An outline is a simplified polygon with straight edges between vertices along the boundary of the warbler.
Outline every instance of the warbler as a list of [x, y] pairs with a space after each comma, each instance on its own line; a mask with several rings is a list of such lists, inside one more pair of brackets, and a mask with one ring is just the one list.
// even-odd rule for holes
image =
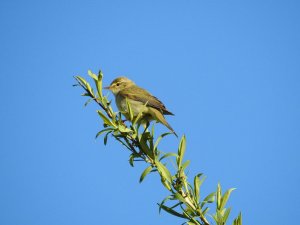
[[174, 115], [173, 113], [166, 109], [165, 105], [157, 98], [152, 95], [144, 89], [138, 86], [131, 80], [125, 77], [119, 77], [112, 81], [109, 87], [104, 87], [104, 89], [108, 89], [114, 94], [117, 106], [120, 111], [126, 118], [126, 119], [130, 120], [130, 116], [128, 111], [127, 102], [128, 102], [132, 110], [133, 117], [135, 118], [139, 115], [140, 111], [142, 114], [140, 118], [140, 123], [148, 123], [153, 120], [154, 120], [163, 124], [177, 136], [177, 135], [173, 129], [168, 123], [163, 115]]

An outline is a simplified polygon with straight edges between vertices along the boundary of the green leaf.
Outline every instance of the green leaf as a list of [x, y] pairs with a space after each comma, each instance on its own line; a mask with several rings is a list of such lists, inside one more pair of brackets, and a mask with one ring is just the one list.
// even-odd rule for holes
[[86, 107], [92, 100], [90, 97], [85, 103], [84, 106]]
[[128, 144], [124, 142], [121, 138], [125, 138], [121, 135], [113, 134], [113, 135], [116, 139], [118, 141], [124, 146], [131, 151], [131, 149]]
[[200, 197], [200, 179], [199, 177], [203, 174], [199, 174], [195, 176], [194, 179], [194, 193], [196, 200], [196, 202], [198, 202]]
[[101, 103], [103, 104], [104, 108], [107, 108], [109, 104], [109, 102], [106, 96], [102, 98]]
[[133, 113], [130, 102], [129, 101], [127, 97], [126, 99], [126, 103], [128, 111], [130, 121], [133, 121]]
[[[182, 205], [183, 204], [185, 203], [179, 202], [177, 203], [171, 207], [170, 208], [174, 209], [175, 208]], [[171, 199], [174, 200], [174, 199], [175, 198]]]
[[134, 167], [134, 159], [136, 158], [140, 158], [140, 156], [138, 154], [134, 153], [132, 153], [129, 158], [129, 162], [132, 167]]
[[111, 128], [107, 128], [105, 129], [104, 129], [100, 131], [96, 134], [95, 138], [97, 138], [103, 133], [108, 131], [112, 131], [112, 129]]
[[202, 214], [205, 215], [209, 210], [209, 208], [207, 207], [203, 210]]
[[189, 166], [190, 162], [190, 160], [188, 160], [184, 162], [182, 166], [182, 170], [184, 170]]
[[98, 94], [102, 102], [103, 97], [102, 90], [102, 81], [103, 75], [101, 69], [98, 74], [98, 78], [96, 84]]
[[88, 74], [93, 80], [97, 81], [98, 79], [98, 78], [94, 73], [93, 74], [91, 70], [88, 70]]
[[207, 177], [203, 177], [201, 180], [200, 178], [203, 174], [201, 173], [199, 174], [197, 174], [194, 179], [194, 194], [196, 198], [196, 202], [199, 202], [200, 198], [200, 188], [202, 184], [206, 178]]
[[154, 143], [153, 142], [154, 138], [152, 137], [150, 132], [149, 131], [149, 136], [148, 140], [150, 147], [152, 153], [153, 151], [153, 154], [156, 161], [159, 156], [160, 152], [159, 152], [155, 150], [154, 149], [153, 147]]
[[213, 192], [211, 193], [205, 197], [201, 204], [201, 208], [203, 208], [203, 206], [207, 203], [212, 203], [216, 200], [215, 199], [216, 192]]
[[188, 217], [190, 220], [190, 221], [194, 221], [192, 222], [197, 223], [197, 221], [193, 218], [192, 214], [194, 214], [194, 211], [188, 206], [185, 210], [180, 204], [180, 206], [182, 210], [184, 215]]
[[200, 223], [196, 223], [194, 222], [190, 221], [185, 223], [187, 223], [187, 225], [198, 225]]
[[101, 110], [97, 110], [97, 112], [102, 119], [104, 123], [115, 128], [116, 126], [109, 118], [105, 116]]
[[[172, 191], [172, 188], [170, 184], [165, 178], [161, 177], [161, 182], [167, 190]], [[154, 170], [152, 171], [156, 171], [158, 170]]]
[[174, 210], [164, 205], [160, 205], [160, 209], [161, 207], [162, 209], [170, 214], [178, 217], [187, 219], [189, 217], [182, 215], [184, 214], [181, 214]]
[[165, 178], [171, 185], [172, 183], [172, 176], [170, 172], [161, 162], [157, 161], [155, 162], [157, 169], [163, 178]]
[[159, 214], [161, 211], [161, 206], [164, 205], [165, 202], [173, 198], [171, 197], [173, 196], [168, 195], [170, 196], [168, 196], [165, 198], [163, 200], [159, 205], [158, 203], [159, 207]]
[[233, 225], [242, 225], [242, 216], [241, 212], [240, 212], [237, 218], [234, 220]]
[[154, 137], [155, 131], [155, 123], [153, 123], [151, 130], [152, 137]]
[[225, 206], [229, 198], [232, 191], [236, 189], [234, 188], [230, 188], [232, 189], [227, 190], [224, 194], [221, 200], [220, 209], [223, 209]]
[[146, 175], [150, 173], [152, 169], [152, 166], [148, 166], [143, 172], [140, 177], [140, 178], [139, 182], [141, 183], [144, 179], [146, 176]]
[[78, 82], [79, 83], [85, 87], [87, 89], [86, 87], [87, 81], [83, 78], [80, 76], [74, 76], [74, 77]]
[[217, 205], [217, 209], [220, 210], [221, 210], [221, 202], [222, 194], [221, 187], [220, 183], [218, 183], [216, 195], [217, 201], [216, 200]]
[[98, 80], [102, 80], [103, 78], [103, 74], [101, 70], [99, 70], [98, 75]]
[[128, 128], [122, 124], [121, 123], [118, 127], [119, 131], [122, 133], [128, 133], [132, 131], [132, 130]]
[[134, 166], [134, 159], [135, 157], [132, 153], [129, 158], [129, 163], [133, 168]]
[[93, 95], [94, 95], [91, 87], [89, 83], [83, 78], [79, 76], [75, 76], [75, 78], [83, 87], [84, 85], [84, 87], [87, 91]]
[[174, 194], [176, 195], [174, 195], [176, 199], [178, 199], [180, 202], [187, 203], [183, 196], [179, 193], [178, 192]]
[[84, 93], [82, 94], [81, 95], [81, 96], [85, 96], [90, 97], [90, 94], [88, 93]]
[[159, 143], [162, 139], [164, 137], [170, 134], [174, 134], [170, 132], [166, 132], [168, 133], [164, 133], [157, 138], [157, 140], [154, 145], [154, 149], [156, 149]]
[[183, 157], [186, 149], [186, 141], [185, 134], [181, 139], [178, 150], [178, 154], [177, 163], [178, 168], [179, 168], [182, 162]]
[[193, 218], [190, 218], [190, 221], [186, 222], [187, 225], [200, 225], [203, 223], [201, 223], [197, 220]]
[[229, 209], [226, 209], [223, 215], [223, 219], [225, 225], [228, 218], [231, 211], [231, 208], [227, 208]]
[[102, 87], [102, 76], [99, 76], [98, 74], [98, 76], [95, 74], [90, 70], [88, 70], [88, 75], [93, 79], [96, 86], [98, 95], [102, 103], [103, 100]]
[[167, 153], [165, 154], [158, 160], [161, 161], [166, 158], [169, 157], [174, 156], [175, 157], [179, 156], [175, 153]]
[[147, 155], [153, 159], [154, 155], [153, 157], [153, 151], [151, 151], [147, 143], [148, 137], [149, 139], [149, 132], [146, 132], [142, 134], [139, 139], [139, 143], [142, 151]]
[[113, 131], [108, 131], [110, 132], [107, 132], [104, 138], [104, 145], [108, 144], [107, 143], [108, 135]]
[[217, 225], [221, 225], [225, 224], [223, 220], [223, 218], [219, 211], [217, 211], [216, 214], [212, 215], [212, 216], [215, 221]]

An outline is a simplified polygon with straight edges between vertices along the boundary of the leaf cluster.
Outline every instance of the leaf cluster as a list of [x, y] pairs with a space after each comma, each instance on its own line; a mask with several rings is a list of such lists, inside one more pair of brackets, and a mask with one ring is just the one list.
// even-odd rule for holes
[[[177, 153], [173, 152], [165, 153], [159, 150], [159, 143], [168, 135], [173, 133], [164, 133], [155, 138], [155, 127], [149, 130], [149, 124], [142, 126], [139, 122], [142, 115], [140, 114], [134, 119], [131, 107], [127, 100], [127, 104], [130, 120], [128, 124], [124, 123], [124, 118], [120, 112], [114, 112], [108, 97], [103, 95], [102, 88], [103, 73], [100, 70], [97, 75], [88, 70], [88, 74], [93, 80], [96, 87], [96, 92], [85, 79], [79, 76], [74, 76], [77, 82], [76, 86], [82, 87], [85, 92], [81, 95], [89, 97], [85, 104], [86, 105], [93, 101], [97, 103], [100, 108], [97, 112], [103, 123], [103, 129], [96, 134], [96, 138], [103, 136], [104, 144], [106, 145], [109, 137], [112, 137], [123, 145], [130, 153], [129, 162], [132, 167], [136, 161], [146, 162], [147, 166], [141, 174], [139, 181], [142, 182], [148, 174], [155, 173], [159, 175], [162, 185], [171, 193], [159, 204], [159, 212], [162, 210], [170, 214], [184, 219], [184, 223], [190, 225], [207, 225], [211, 224], [208, 218], [218, 225], [225, 225], [230, 214], [231, 208], [226, 208], [226, 204], [233, 189], [229, 189], [222, 195], [221, 187], [218, 183], [217, 190], [204, 197], [201, 192], [201, 187], [205, 179], [204, 175], [200, 173], [195, 176], [192, 183], [189, 182], [185, 172], [190, 163], [189, 160], [184, 161], [184, 156], [186, 149], [186, 138], [184, 135], [180, 141]], [[176, 172], [172, 174], [168, 168], [166, 161], [167, 158], [174, 160], [176, 167]], [[233, 225], [242, 225], [242, 217], [240, 213], [239, 216], [233, 221]], [[213, 203], [216, 203], [215, 213], [209, 215], [209, 210]]]

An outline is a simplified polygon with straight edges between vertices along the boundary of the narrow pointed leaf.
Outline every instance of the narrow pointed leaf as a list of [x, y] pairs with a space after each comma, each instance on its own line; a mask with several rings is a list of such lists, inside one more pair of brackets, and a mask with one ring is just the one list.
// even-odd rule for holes
[[159, 143], [162, 139], [164, 137], [170, 134], [174, 134], [170, 132], [166, 132], [168, 133], [165, 133], [159, 136], [156, 141], [154, 145], [154, 149], [156, 149]]
[[196, 223], [192, 221], [189, 221], [185, 223], [188, 225], [202, 225], [200, 223]]
[[220, 183], [218, 183], [216, 195], [217, 201], [216, 200], [217, 205], [217, 209], [220, 210], [221, 210], [221, 201], [222, 193]]
[[141, 183], [143, 181], [146, 176], [146, 175], [150, 173], [152, 169], [152, 166], [150, 166], [146, 168], [141, 175], [140, 178], [139, 182]]
[[78, 83], [82, 85], [87, 91], [93, 95], [93, 92], [91, 87], [89, 83], [83, 78], [79, 76], [75, 76], [74, 78], [78, 81]]
[[135, 156], [132, 154], [131, 153], [129, 160], [129, 164], [133, 167], [134, 167], [134, 160]]
[[168, 196], [165, 198], [163, 200], [159, 205], [158, 203], [159, 207], [159, 214], [161, 211], [162, 207], [160, 206], [164, 205], [165, 202], [173, 198], [171, 197], [173, 196], [168, 195], [170, 196]]
[[242, 213], [240, 213], [238, 217], [238, 225], [242, 225]]
[[170, 214], [178, 217], [187, 219], [189, 217], [182, 215], [184, 214], [181, 214], [174, 210], [164, 205], [161, 205], [161, 207], [162, 209]]
[[91, 70], [88, 70], [88, 74], [93, 80], [97, 81], [98, 79], [98, 78], [94, 73], [93, 74]]
[[87, 81], [86, 85], [88, 92], [91, 93], [92, 96], [94, 96], [94, 94], [93, 90], [88, 82]]
[[97, 112], [102, 119], [104, 123], [110, 126], [115, 127], [117, 126], [109, 119], [109, 118], [105, 116], [101, 110], [98, 110]]
[[236, 189], [234, 188], [230, 188], [232, 189], [227, 190], [224, 194], [221, 200], [220, 210], [221, 208], [222, 210], [225, 206], [229, 198], [232, 191]]
[[174, 195], [176, 198], [177, 199], [181, 202], [186, 203], [187, 203], [183, 196], [179, 193], [175, 193], [175, 195]]
[[207, 206], [202, 212], [203, 216], [204, 215], [209, 211], [209, 208]]
[[85, 79], [80, 76], [75, 76], [75, 79], [87, 89], [86, 87], [87, 81]]
[[116, 139], [117, 140], [124, 146], [128, 149], [131, 150], [131, 149], [128, 145], [128, 144], [123, 141], [120, 137], [123, 137], [121, 136], [113, 135]]
[[84, 93], [80, 95], [82, 96], [86, 96], [90, 97], [90, 94], [88, 93]]
[[153, 153], [150, 149], [147, 143], [148, 135], [148, 133], [143, 133], [140, 138], [140, 139], [139, 143], [142, 151], [153, 159]]
[[85, 103], [84, 106], [86, 107], [92, 100], [90, 97]]
[[130, 129], [126, 127], [122, 124], [121, 123], [118, 127], [119, 131], [123, 133], [127, 133], [131, 132], [131, 129]]
[[203, 208], [203, 206], [207, 203], [212, 203], [216, 200], [215, 199], [216, 192], [213, 192], [211, 193], [205, 197], [201, 204], [201, 208]]
[[196, 202], [199, 202], [200, 196], [200, 178], [198, 178], [202, 175], [200, 174], [199, 176], [199, 174], [195, 176], [194, 179], [194, 193], [196, 200]]
[[212, 216], [215, 221], [217, 225], [223, 225], [224, 223], [223, 218], [219, 211], [218, 211], [213, 215]]
[[133, 121], [133, 112], [131, 106], [131, 105], [128, 99], [126, 97], [126, 102], [129, 115], [130, 119], [130, 121]]
[[189, 166], [190, 162], [190, 160], [185, 161], [182, 165], [182, 169], [184, 170]]
[[[172, 190], [172, 188], [170, 184], [165, 178], [161, 177], [161, 182], [166, 189], [170, 191]], [[156, 171], [158, 170], [154, 170], [152, 171]]]
[[178, 154], [177, 163], [178, 169], [180, 166], [185, 152], [186, 146], [186, 139], [184, 135], [181, 139], [178, 150]]
[[163, 178], [165, 178], [171, 185], [172, 181], [172, 177], [170, 172], [161, 162], [157, 161], [155, 162], [158, 170]]
[[148, 140], [150, 147], [150, 148], [154, 154], [154, 155], [156, 158], [155, 160], [157, 160], [157, 157], [158, 157], [160, 153], [158, 151], [154, 151], [154, 147], [153, 149], [154, 143], [153, 142], [154, 138], [152, 137], [150, 132], [149, 131], [149, 136]]
[[105, 129], [104, 129], [100, 131], [96, 134], [95, 138], [98, 138], [101, 134], [105, 132], [112, 131], [112, 129], [111, 128], [107, 128]]
[[112, 131], [109, 132], [108, 131], [104, 137], [104, 145], [106, 145], [107, 144], [108, 136]]
[[174, 209], [175, 208], [182, 205], [183, 203], [182, 202], [178, 202], [178, 203], [174, 205], [171, 207], [170, 208]]
[[106, 96], [104, 97], [103, 97], [101, 101], [105, 109], [106, 108], [107, 108], [110, 102], [108, 100]]
[[185, 223], [187, 223], [187, 225], [198, 225], [200, 223], [196, 223], [194, 222], [190, 221]]
[[154, 122], [151, 129], [151, 133], [154, 138], [155, 130], [155, 124]]
[[103, 75], [100, 69], [98, 76], [98, 78], [96, 84], [98, 94], [101, 100], [103, 99], [102, 88], [102, 79]]
[[101, 70], [99, 70], [98, 75], [98, 80], [102, 80], [103, 78], [103, 74]]
[[174, 156], [172, 157], [176, 157], [179, 156], [175, 153], [167, 153], [165, 154], [158, 160], [161, 161], [166, 158], [169, 157]]
[[231, 208], [227, 208], [229, 209], [226, 209], [223, 215], [223, 220], [226, 225], [226, 222], [228, 218], [231, 211]]

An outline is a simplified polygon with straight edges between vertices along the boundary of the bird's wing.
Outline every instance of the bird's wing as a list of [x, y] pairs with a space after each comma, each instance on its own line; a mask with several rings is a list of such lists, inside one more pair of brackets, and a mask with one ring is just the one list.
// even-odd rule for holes
[[146, 104], [146, 102], [148, 106], [155, 108], [159, 110], [164, 114], [169, 115], [174, 115], [174, 114], [167, 110], [165, 106], [159, 99], [154, 96], [153, 96], [148, 92], [136, 86], [134, 87], [130, 87], [130, 93], [128, 89], [123, 89], [123, 90], [119, 92], [119, 94], [125, 97], [133, 100], [143, 102], [141, 103]]

